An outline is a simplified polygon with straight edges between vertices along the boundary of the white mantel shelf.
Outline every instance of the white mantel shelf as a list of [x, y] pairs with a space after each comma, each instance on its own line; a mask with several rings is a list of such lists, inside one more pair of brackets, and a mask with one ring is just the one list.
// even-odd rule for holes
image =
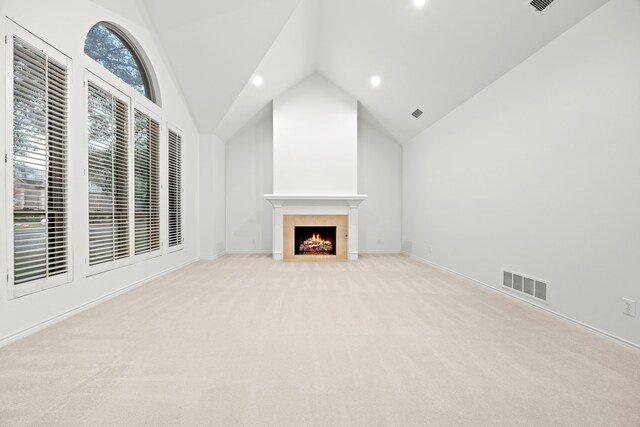
[[295, 200], [306, 201], [304, 200], [313, 201], [317, 200], [324, 201], [363, 201], [367, 199], [369, 195], [288, 195], [268, 194], [263, 195], [267, 201], [282, 201]]
[[358, 259], [358, 206], [367, 199], [368, 195], [303, 195], [281, 194], [265, 194], [264, 198], [272, 204], [274, 210], [273, 221], [273, 259], [278, 260], [283, 260], [283, 215], [348, 215], [348, 246], [348, 259], [354, 261]]

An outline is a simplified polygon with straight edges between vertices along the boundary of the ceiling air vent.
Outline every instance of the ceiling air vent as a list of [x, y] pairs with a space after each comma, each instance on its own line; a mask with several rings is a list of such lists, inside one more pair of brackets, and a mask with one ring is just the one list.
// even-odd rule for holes
[[412, 114], [415, 118], [419, 118], [423, 113], [420, 109], [416, 109]]
[[542, 12], [556, 0], [533, 0], [529, 2], [538, 12]]

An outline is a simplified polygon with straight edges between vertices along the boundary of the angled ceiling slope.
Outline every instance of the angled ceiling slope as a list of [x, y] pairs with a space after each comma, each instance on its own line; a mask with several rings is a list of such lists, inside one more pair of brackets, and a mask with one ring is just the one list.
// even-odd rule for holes
[[139, 0], [144, 2], [198, 127], [202, 133], [213, 133], [278, 35], [298, 4], [300, 0], [183, 0], [178, 2], [171, 0]]
[[[608, 1], [604, 0], [557, 0], [543, 13], [539, 13], [525, 0], [428, 0], [425, 7], [416, 8], [412, 0], [225, 0], [171, 2], [166, 0], [139, 0], [146, 2], [188, 103], [202, 132], [214, 133], [226, 140], [233, 135], [271, 100], [315, 71], [359, 100], [362, 108], [399, 142], [407, 141], [450, 112]], [[254, 74], [264, 75], [264, 85], [256, 88], [249, 82]], [[371, 88], [369, 80], [375, 73], [383, 79], [378, 88]], [[410, 115], [417, 107], [425, 113], [418, 120]]]
[[242, 91], [215, 131], [216, 135], [226, 141], [232, 138], [256, 113], [260, 111], [275, 98], [287, 90], [316, 72], [318, 24], [318, 6], [315, 0], [302, 0], [252, 75], [261, 76], [265, 82], [259, 87], [255, 87], [251, 80], [247, 81]]
[[[609, 0], [558, 0], [542, 14], [532, 7], [529, 0], [428, 0], [424, 8], [416, 8], [411, 0], [386, 0], [373, 2], [369, 0], [322, 0], [318, 68], [320, 73], [351, 93], [401, 142], [405, 142], [450, 112]], [[373, 90], [368, 80], [376, 73], [382, 80], [381, 86]], [[418, 120], [410, 115], [417, 108], [425, 112]]]

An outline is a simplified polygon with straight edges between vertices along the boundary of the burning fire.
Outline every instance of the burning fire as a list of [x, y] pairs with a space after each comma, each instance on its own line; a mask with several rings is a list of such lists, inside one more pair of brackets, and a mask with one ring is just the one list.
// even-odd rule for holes
[[315, 244], [320, 244], [325, 243], [325, 242], [330, 244], [330, 242], [323, 239], [320, 234], [317, 234], [313, 233], [311, 238], [304, 242], [306, 243], [307, 242]]
[[305, 253], [330, 253], [333, 247], [331, 239], [326, 240], [322, 238], [320, 234], [313, 233], [311, 237], [306, 239], [300, 246], [300, 252]]

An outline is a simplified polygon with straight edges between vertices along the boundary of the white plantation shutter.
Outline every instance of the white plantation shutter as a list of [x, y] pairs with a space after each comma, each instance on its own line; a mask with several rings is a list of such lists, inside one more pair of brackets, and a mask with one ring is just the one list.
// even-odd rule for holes
[[110, 262], [125, 258], [130, 255], [129, 188], [129, 108], [128, 103], [119, 99], [109, 92], [90, 81], [88, 85], [88, 153], [89, 207], [89, 265], [95, 265]]
[[175, 247], [181, 245], [183, 241], [182, 228], [182, 136], [174, 130], [169, 129], [168, 134], [168, 198], [169, 210], [168, 227], [169, 247]]
[[52, 278], [65, 279], [69, 269], [67, 189], [67, 114], [68, 82], [67, 67], [15, 35], [13, 41], [13, 205], [13, 280], [16, 285], [39, 282], [43, 285], [32, 290], [42, 289], [53, 283]]
[[134, 141], [135, 209], [135, 255], [152, 252], [160, 249], [160, 191], [159, 162], [160, 128], [159, 122], [135, 108], [134, 119]]

